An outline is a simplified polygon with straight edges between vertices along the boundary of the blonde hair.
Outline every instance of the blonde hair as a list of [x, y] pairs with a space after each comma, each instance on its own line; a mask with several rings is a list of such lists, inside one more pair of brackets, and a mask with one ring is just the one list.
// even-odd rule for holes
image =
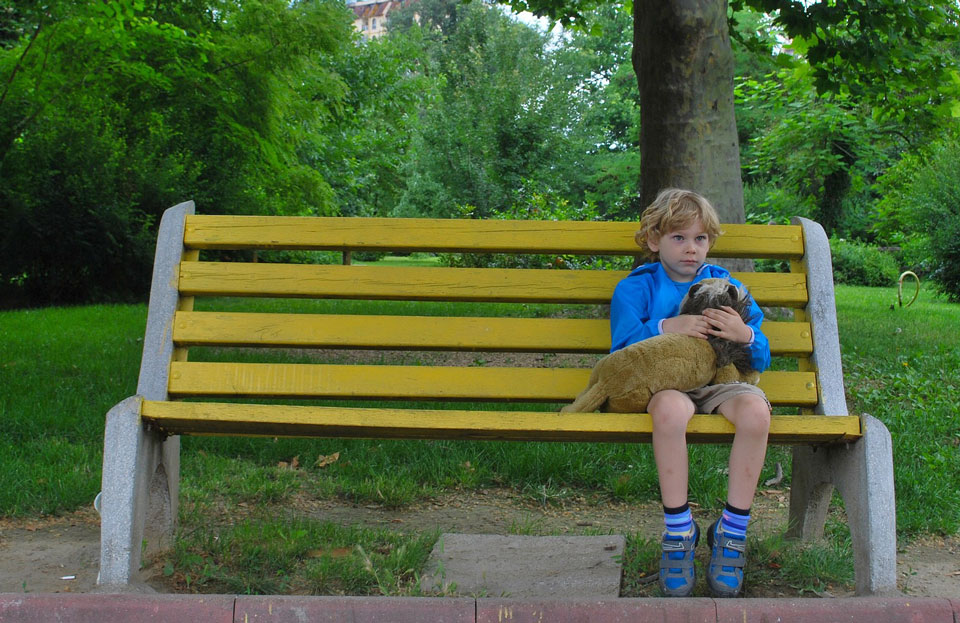
[[699, 219], [708, 235], [711, 247], [722, 233], [718, 216], [715, 209], [705, 197], [692, 191], [670, 188], [661, 191], [656, 198], [644, 211], [641, 217], [640, 228], [635, 235], [635, 240], [641, 249], [642, 255], [649, 260], [657, 260], [657, 254], [651, 251], [647, 243], [651, 239], [658, 240], [663, 234], [687, 228]]

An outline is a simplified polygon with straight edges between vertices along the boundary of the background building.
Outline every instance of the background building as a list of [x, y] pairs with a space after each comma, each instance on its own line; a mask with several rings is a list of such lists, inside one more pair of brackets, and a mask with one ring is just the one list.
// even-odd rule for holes
[[401, 8], [414, 0], [360, 0], [355, 2], [347, 2], [347, 6], [353, 10], [355, 15], [354, 22], [355, 29], [360, 32], [364, 40], [380, 37], [386, 32], [386, 23], [390, 12]]

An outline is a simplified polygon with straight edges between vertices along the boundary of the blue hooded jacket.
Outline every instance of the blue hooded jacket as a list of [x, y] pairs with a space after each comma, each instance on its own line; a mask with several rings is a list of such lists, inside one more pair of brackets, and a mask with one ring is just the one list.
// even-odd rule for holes
[[[692, 284], [707, 278], [725, 278], [738, 287], [743, 287], [741, 283], [730, 276], [729, 271], [717, 265], [703, 264], [692, 282], [680, 283], [671, 280], [659, 261], [639, 266], [617, 284], [612, 297], [610, 317], [612, 346], [611, 352], [648, 338], [661, 334], [660, 321], [678, 315], [680, 303]], [[763, 314], [756, 302], [751, 299], [752, 320], [748, 324], [754, 332], [754, 339], [750, 346], [751, 364], [760, 373], [769, 367], [771, 358], [768, 340], [761, 330]]]

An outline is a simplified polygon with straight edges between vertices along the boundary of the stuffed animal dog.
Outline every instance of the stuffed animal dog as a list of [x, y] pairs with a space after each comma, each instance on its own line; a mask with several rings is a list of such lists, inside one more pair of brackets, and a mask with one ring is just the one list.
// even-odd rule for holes
[[[712, 336], [706, 339], [677, 334], [663, 334], [635, 343], [606, 356], [595, 365], [585, 390], [579, 394], [573, 403], [564, 407], [560, 412], [591, 412], [597, 410], [626, 413], [644, 412], [651, 397], [657, 392], [668, 389], [688, 391], [710, 384], [737, 382], [757, 383], [760, 375], [750, 367], [750, 357], [747, 345]], [[747, 322], [750, 318], [750, 299], [747, 293], [724, 279], [709, 278], [692, 285], [680, 305], [680, 314], [700, 314], [707, 308], [731, 307]]]

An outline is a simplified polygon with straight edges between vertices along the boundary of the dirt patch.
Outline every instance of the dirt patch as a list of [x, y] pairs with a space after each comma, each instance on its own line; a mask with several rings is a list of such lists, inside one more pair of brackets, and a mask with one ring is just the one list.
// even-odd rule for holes
[[[631, 505], [616, 502], [572, 499], [562, 507], [544, 506], [537, 500], [511, 491], [494, 489], [465, 493], [453, 493], [398, 510], [390, 510], [377, 506], [360, 506], [340, 501], [298, 498], [290, 505], [296, 512], [318, 519], [380, 528], [387, 527], [401, 532], [439, 529], [446, 532], [493, 534], [657, 534], [660, 529], [659, 507], [655, 504]], [[95, 512], [85, 510], [57, 518], [20, 520], [0, 520], [0, 592], [89, 592], [95, 587], [99, 560], [99, 519]], [[908, 595], [960, 599], [960, 537], [927, 537], [903, 544], [898, 554], [899, 588]], [[782, 529], [786, 516], [786, 491], [766, 490], [760, 494], [754, 507], [752, 529], [759, 534]], [[155, 587], [164, 590], [163, 584], [158, 582]]]
[[95, 588], [99, 566], [100, 547], [99, 516], [91, 509], [56, 518], [19, 520], [0, 520], [0, 593], [87, 592]]

